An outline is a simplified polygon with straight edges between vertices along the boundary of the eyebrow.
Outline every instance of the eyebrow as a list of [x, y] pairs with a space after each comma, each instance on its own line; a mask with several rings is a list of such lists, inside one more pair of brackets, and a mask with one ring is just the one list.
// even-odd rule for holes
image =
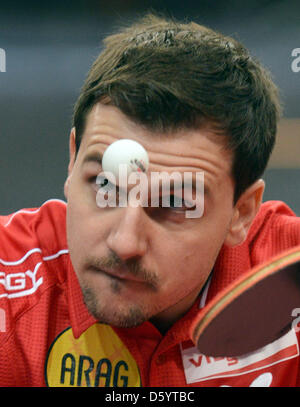
[[99, 163], [97, 164], [102, 165], [102, 155], [103, 154], [94, 152], [94, 153], [87, 154], [84, 158], [82, 164], [82, 166], [87, 163], [92, 162]]
[[[99, 152], [93, 152], [91, 153], [86, 155], [83, 160], [82, 165], [82, 166], [86, 164], [87, 163], [94, 162], [102, 166], [102, 160], [103, 154]], [[192, 181], [192, 183], [189, 182], [185, 185], [192, 186], [192, 190], [196, 190], [196, 180], [193, 176]], [[210, 195], [210, 189], [208, 185], [204, 182], [204, 194]], [[175, 190], [181, 186], [182, 188], [184, 187], [184, 183], [183, 182], [179, 184], [175, 182], [173, 186], [174, 190]]]

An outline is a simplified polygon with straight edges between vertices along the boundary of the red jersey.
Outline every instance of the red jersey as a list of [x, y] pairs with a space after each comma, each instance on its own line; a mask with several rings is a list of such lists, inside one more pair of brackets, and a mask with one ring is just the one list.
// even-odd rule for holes
[[238, 358], [212, 358], [199, 353], [189, 338], [189, 328], [199, 309], [229, 283], [252, 267], [289, 248], [300, 244], [300, 220], [284, 203], [272, 201], [263, 204], [251, 227], [246, 242], [234, 248], [223, 247], [216, 262], [210, 283], [206, 285], [200, 298], [183, 318], [176, 322], [164, 336], [149, 322], [131, 329], [118, 329], [97, 322], [89, 313], [83, 302], [82, 294], [69, 257], [65, 230], [66, 203], [58, 200], [46, 201], [40, 208], [21, 210], [11, 215], [0, 218], [0, 386], [114, 386], [118, 387], [135, 386], [181, 386], [299, 386], [299, 342], [298, 333], [292, 330], [281, 338], [259, 350]]

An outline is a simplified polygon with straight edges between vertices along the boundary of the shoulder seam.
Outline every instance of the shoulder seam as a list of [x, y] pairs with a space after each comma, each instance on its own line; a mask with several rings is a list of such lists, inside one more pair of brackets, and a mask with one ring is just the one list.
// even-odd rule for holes
[[[39, 248], [32, 248], [34, 249], [30, 249], [21, 259], [14, 261], [10, 261], [4, 260], [0, 258], [0, 263], [5, 266], [15, 266], [21, 264], [32, 254], [37, 252], [42, 254], [42, 250]], [[47, 261], [52, 260], [58, 257], [63, 254], [68, 254], [70, 250], [66, 249], [62, 249], [55, 253], [55, 254], [42, 257], [43, 262], [44, 261]]]
[[39, 212], [42, 207], [51, 202], [58, 202], [64, 204], [64, 206], [66, 206], [66, 202], [62, 200], [58, 199], [50, 199], [46, 201], [38, 208], [26, 209], [22, 209], [10, 215], [8, 215], [9, 218], [6, 224], [3, 225], [3, 227], [7, 228], [11, 223], [16, 216], [20, 214], [35, 214]]

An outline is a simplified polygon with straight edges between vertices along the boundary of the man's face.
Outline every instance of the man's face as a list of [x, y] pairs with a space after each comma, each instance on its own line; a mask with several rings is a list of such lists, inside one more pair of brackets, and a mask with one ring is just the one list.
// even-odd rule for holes
[[[162, 134], [154, 134], [133, 123], [115, 107], [103, 105], [99, 103], [92, 110], [88, 116], [80, 149], [75, 161], [73, 142], [68, 178], [65, 189], [68, 203], [67, 210], [67, 234], [71, 260], [83, 292], [86, 303], [91, 313], [102, 322], [118, 326], [134, 326], [146, 320], [151, 320], [162, 329], [172, 324], [190, 308], [211, 272], [220, 249], [229, 234], [234, 211], [233, 202], [234, 185], [230, 174], [232, 157], [224, 149], [220, 141], [216, 142], [209, 136], [208, 130], [183, 130], [167, 137]], [[155, 208], [137, 207], [118, 207], [98, 208], [96, 201], [97, 188], [96, 177], [102, 170], [100, 163], [85, 159], [91, 156], [102, 156], [106, 148], [112, 143], [123, 138], [135, 140], [144, 146], [149, 155], [150, 163], [149, 171], [186, 172], [204, 172], [205, 191], [203, 216], [199, 218], [186, 218], [184, 208], [160, 207]]]

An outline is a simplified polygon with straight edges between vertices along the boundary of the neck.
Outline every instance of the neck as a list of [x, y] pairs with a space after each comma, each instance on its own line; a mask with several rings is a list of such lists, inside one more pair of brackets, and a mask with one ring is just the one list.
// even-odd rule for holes
[[198, 290], [197, 293], [193, 293], [189, 295], [189, 297], [168, 308], [167, 309], [151, 318], [150, 321], [161, 333], [161, 334], [165, 335], [166, 333], [174, 324], [176, 322], [184, 316], [190, 309], [199, 295]]

